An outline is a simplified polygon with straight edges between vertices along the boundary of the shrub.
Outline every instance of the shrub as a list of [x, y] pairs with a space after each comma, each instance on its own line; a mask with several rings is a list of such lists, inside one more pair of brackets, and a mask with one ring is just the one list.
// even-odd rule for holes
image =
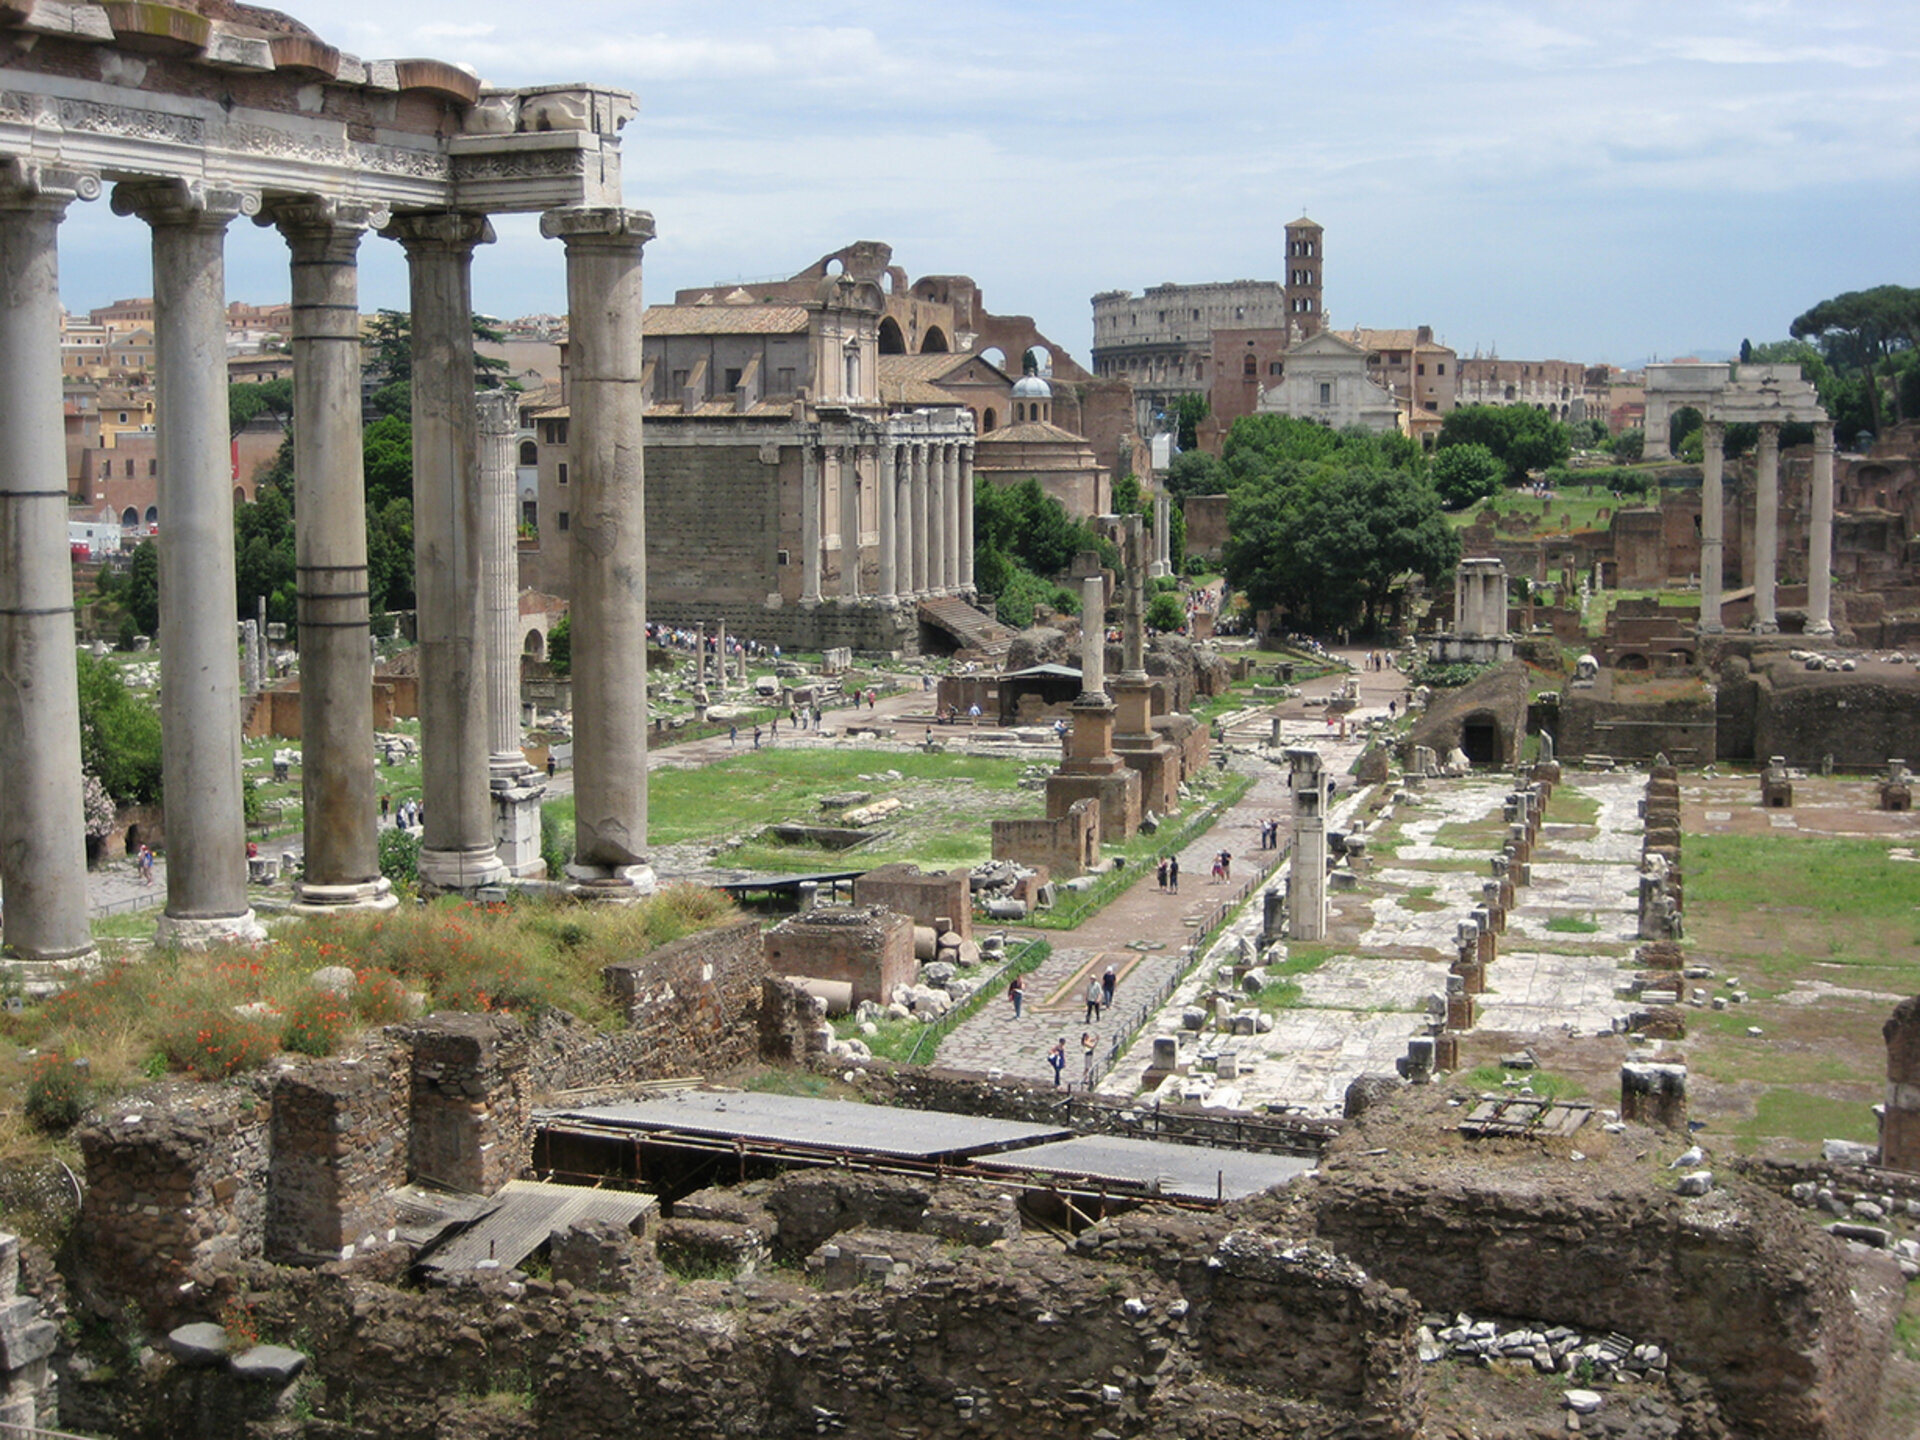
[[335, 1053], [346, 1033], [352, 1016], [351, 1003], [347, 998], [319, 989], [309, 989], [289, 1003], [282, 1016], [280, 1043], [284, 1049], [312, 1056], [324, 1056]]
[[35, 1127], [50, 1134], [64, 1132], [77, 1123], [89, 1103], [90, 1095], [84, 1068], [61, 1052], [36, 1057], [30, 1069], [24, 1104], [25, 1116]]
[[364, 969], [356, 972], [356, 983], [352, 998], [353, 1009], [363, 1021], [373, 1025], [390, 1024], [409, 1018], [413, 1014], [414, 1002], [404, 982], [391, 972], [383, 969]]
[[381, 874], [396, 886], [403, 885], [411, 888], [418, 883], [418, 863], [422, 842], [420, 837], [397, 826], [381, 829], [378, 840], [378, 861]]
[[279, 1036], [278, 1016], [267, 1013], [242, 1013], [230, 1006], [205, 1010], [176, 1012], [161, 1038], [160, 1045], [172, 1066], [200, 1080], [218, 1080], [263, 1064], [276, 1052]]

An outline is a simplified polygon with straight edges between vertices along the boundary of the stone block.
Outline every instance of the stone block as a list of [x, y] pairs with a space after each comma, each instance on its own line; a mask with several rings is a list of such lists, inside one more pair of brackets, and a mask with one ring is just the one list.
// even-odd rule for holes
[[1687, 1123], [1687, 1069], [1684, 1065], [1652, 1063], [1627, 1063], [1621, 1069], [1621, 1116], [1623, 1121], [1653, 1125], [1684, 1131]]
[[181, 1364], [188, 1367], [209, 1367], [224, 1364], [228, 1358], [229, 1344], [227, 1333], [222, 1326], [208, 1322], [198, 1322], [177, 1327], [166, 1336], [167, 1348]]
[[236, 1355], [229, 1362], [229, 1370], [235, 1376], [242, 1379], [283, 1384], [290, 1382], [305, 1368], [307, 1357], [299, 1351], [276, 1345], [258, 1345]]

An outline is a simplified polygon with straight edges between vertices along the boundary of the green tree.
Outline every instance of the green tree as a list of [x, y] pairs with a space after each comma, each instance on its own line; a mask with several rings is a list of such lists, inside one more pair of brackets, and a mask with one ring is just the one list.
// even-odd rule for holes
[[1482, 444], [1506, 466], [1508, 484], [1523, 484], [1530, 471], [1544, 470], [1571, 457], [1572, 439], [1568, 427], [1538, 408], [1522, 405], [1500, 406], [1476, 405], [1460, 407], [1446, 415], [1436, 446], [1436, 451], [1462, 444]]
[[394, 499], [412, 497], [411, 424], [400, 416], [386, 416], [367, 426], [363, 432], [363, 462], [367, 501], [370, 510], [384, 505]]
[[291, 379], [276, 379], [257, 383], [230, 384], [228, 390], [230, 435], [237, 436], [254, 419], [264, 413], [277, 418], [285, 430], [290, 430], [293, 412], [293, 392]]
[[254, 502], [234, 508], [237, 612], [242, 619], [255, 616], [258, 597], [266, 597], [268, 619], [291, 625], [297, 622], [296, 578], [292, 494], [292, 487], [274, 478], [257, 483]]
[[[1898, 352], [1912, 350], [1920, 336], [1920, 290], [1894, 285], [1883, 285], [1862, 291], [1845, 292], [1815, 305], [1792, 321], [1790, 333], [1794, 339], [1817, 339], [1825, 358], [1836, 370], [1857, 369], [1862, 379], [1870, 425], [1877, 434], [1881, 428], [1879, 368]], [[1900, 419], [1899, 396], [1895, 390], [1893, 420]]]
[[96, 777], [113, 799], [124, 804], [150, 803], [160, 798], [162, 773], [160, 719], [153, 705], [127, 689], [116, 667], [83, 651], [77, 655], [78, 692], [83, 770]]
[[1142, 491], [1138, 477], [1129, 471], [1120, 475], [1114, 480], [1112, 488], [1112, 508], [1114, 513], [1120, 515], [1144, 513]]
[[1148, 604], [1145, 615], [1145, 623], [1149, 629], [1161, 632], [1178, 632], [1184, 628], [1186, 620], [1185, 608], [1177, 594], [1161, 592], [1154, 595]]
[[1177, 448], [1182, 452], [1198, 449], [1198, 425], [1210, 415], [1209, 401], [1204, 394], [1191, 393], [1178, 396], [1175, 401], [1172, 417], [1175, 423]]
[[1688, 437], [1703, 430], [1704, 417], [1701, 411], [1691, 406], [1683, 406], [1671, 413], [1669, 421], [1669, 451], [1675, 455], [1680, 455], [1685, 447]]
[[1227, 578], [1257, 608], [1284, 604], [1297, 627], [1324, 632], [1352, 626], [1372, 627], [1384, 616], [1394, 583], [1410, 571], [1434, 580], [1458, 563], [1459, 536], [1445, 520], [1437, 493], [1421, 476], [1375, 463], [1343, 464], [1334, 459], [1320, 462], [1287, 461], [1233, 491], [1224, 568]]
[[126, 580], [121, 592], [121, 600], [139, 633], [154, 636], [158, 635], [160, 606], [158, 553], [156, 542], [150, 537], [138, 543], [131, 555]]
[[[376, 380], [378, 389], [411, 381], [412, 358], [411, 313], [381, 308], [367, 327], [364, 339], [364, 369]], [[475, 389], [480, 390], [523, 388], [508, 377], [508, 363], [499, 357], [475, 354]], [[472, 335], [477, 342], [499, 344], [506, 340], [496, 318], [475, 314], [471, 317]]]
[[571, 631], [570, 612], [562, 615], [549, 631], [546, 644], [547, 661], [556, 675], [564, 676], [570, 674], [571, 658]]
[[1429, 477], [1443, 504], [1449, 509], [1459, 509], [1499, 492], [1506, 474], [1505, 465], [1484, 445], [1471, 443], [1452, 446], [1436, 451], [1429, 469]]
[[1161, 482], [1168, 493], [1177, 499], [1185, 499], [1188, 495], [1221, 494], [1227, 489], [1227, 472], [1222, 460], [1203, 451], [1181, 451], [1174, 456]]
[[1613, 454], [1617, 459], [1630, 464], [1640, 461], [1644, 454], [1645, 432], [1640, 428], [1630, 428], [1623, 431], [1613, 439]]

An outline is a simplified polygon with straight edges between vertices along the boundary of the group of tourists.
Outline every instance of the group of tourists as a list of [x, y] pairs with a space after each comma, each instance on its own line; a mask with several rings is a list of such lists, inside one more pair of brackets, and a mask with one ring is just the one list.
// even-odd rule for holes
[[1163, 892], [1178, 893], [1180, 868], [1177, 855], [1169, 855], [1161, 858], [1156, 871], [1159, 889]]

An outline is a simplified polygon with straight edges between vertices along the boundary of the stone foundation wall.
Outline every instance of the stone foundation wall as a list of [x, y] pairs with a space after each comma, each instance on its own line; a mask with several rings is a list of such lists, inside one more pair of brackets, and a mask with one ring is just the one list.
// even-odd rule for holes
[[265, 1225], [271, 1107], [262, 1091], [249, 1083], [221, 1085], [184, 1083], [157, 1087], [114, 1103], [110, 1115], [83, 1127], [78, 1134], [87, 1182], [80, 1220], [80, 1289], [97, 1313], [118, 1314], [124, 1304], [136, 1305], [151, 1326], [170, 1326], [195, 1303], [181, 1287], [205, 1266], [260, 1257]]
[[1698, 767], [1712, 762], [1718, 752], [1716, 701], [1711, 690], [1693, 698], [1668, 700], [1649, 703], [1599, 698], [1596, 690], [1570, 689], [1563, 692], [1560, 705], [1561, 733], [1556, 736], [1556, 753], [1569, 758], [1598, 753], [1628, 760], [1648, 760], [1663, 752], [1677, 764]]
[[1816, 767], [1829, 752], [1841, 769], [1881, 770], [1889, 757], [1907, 757], [1920, 753], [1920, 682], [1910, 670], [1896, 682], [1885, 682], [1860, 675], [1793, 672], [1763, 676], [1758, 687], [1754, 737], [1755, 757], [1783, 756], [1791, 766]]
[[754, 1059], [758, 1052], [758, 1012], [767, 969], [759, 920], [748, 917], [665, 945], [638, 959], [605, 968], [608, 993], [627, 1015], [627, 1031], [604, 1033], [550, 1016], [537, 1023], [531, 1071], [536, 1094], [588, 1086], [620, 1079], [651, 1079], [722, 1073]]
[[1454, 1171], [1415, 1185], [1327, 1170], [1311, 1201], [1318, 1237], [1377, 1278], [1404, 1288], [1429, 1310], [1544, 1317], [1581, 1328], [1644, 1337], [1668, 1347], [1676, 1364], [1710, 1379], [1724, 1410], [1742, 1434], [1791, 1440], [1869, 1440], [1878, 1408], [1886, 1329], [1899, 1302], [1897, 1271], [1883, 1258], [1851, 1260], [1777, 1198], [1751, 1186], [1726, 1185], [1698, 1201], [1652, 1186], [1633, 1194], [1581, 1194], [1551, 1179], [1529, 1180], [1513, 1170], [1476, 1177]]

